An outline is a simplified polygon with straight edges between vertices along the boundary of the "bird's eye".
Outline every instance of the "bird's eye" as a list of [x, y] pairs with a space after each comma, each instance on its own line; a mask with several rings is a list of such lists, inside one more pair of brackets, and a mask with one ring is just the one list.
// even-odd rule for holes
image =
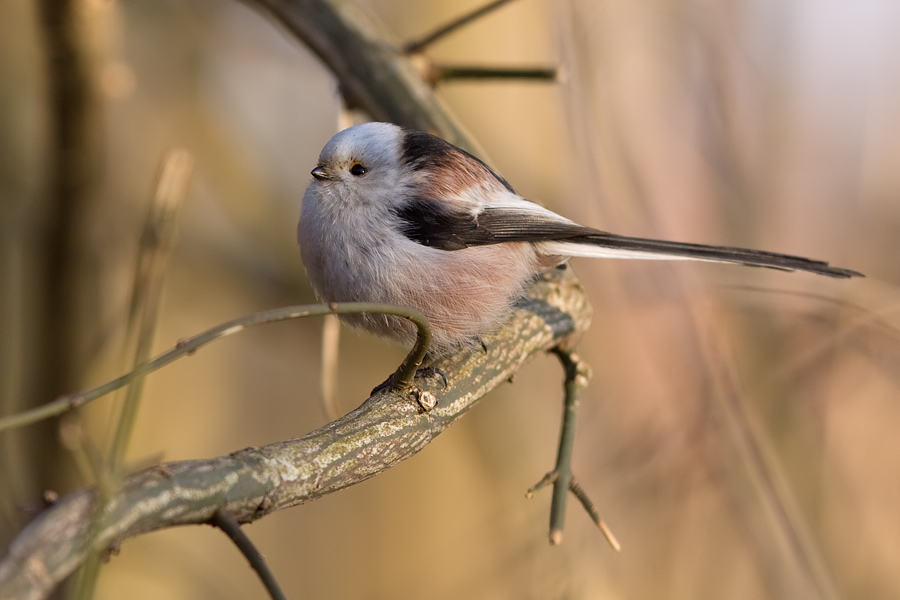
[[368, 172], [368, 169], [359, 163], [354, 163], [349, 170], [351, 174], [357, 177], [364, 175]]

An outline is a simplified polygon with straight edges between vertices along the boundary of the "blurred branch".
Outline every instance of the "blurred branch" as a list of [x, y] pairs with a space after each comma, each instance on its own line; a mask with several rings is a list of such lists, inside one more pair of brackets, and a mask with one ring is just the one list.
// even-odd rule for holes
[[322, 359], [321, 380], [320, 384], [323, 412], [327, 419], [333, 420], [342, 415], [338, 403], [338, 364], [340, 332], [340, 322], [336, 316], [326, 316], [323, 321], [321, 355]]
[[[809, 597], [834, 600], [841, 597], [830, 569], [819, 546], [809, 531], [767, 438], [751, 416], [752, 411], [742, 393], [733, 369], [725, 358], [727, 354], [718, 336], [710, 335], [700, 341], [699, 351], [704, 353], [715, 387], [712, 397], [713, 403], [727, 430], [742, 469], [729, 470], [728, 475], [734, 479], [732, 486], [735, 491], [748, 484], [755, 495], [751, 501], [755, 503], [755, 510], [765, 513], [771, 524], [771, 538], [757, 550], [772, 558], [782, 553], [796, 565], [795, 569], [805, 577], [799, 580], [788, 565], [782, 565], [768, 573], [772, 582], [785, 590], [808, 583]], [[689, 315], [698, 331], [699, 327], [696, 313], [689, 307]], [[797, 597], [797, 591], [791, 591], [789, 597]], [[746, 497], [742, 494], [739, 500], [746, 502]]]
[[[531, 287], [506, 328], [485, 338], [486, 348], [462, 352], [432, 364], [448, 375], [449, 384], [445, 387], [426, 378], [417, 382], [436, 397], [438, 405], [427, 413], [405, 393], [386, 388], [374, 394], [356, 410], [300, 438], [244, 450], [213, 459], [162, 464], [125, 478], [119, 494], [108, 502], [97, 530], [94, 550], [112, 547], [129, 537], [170, 526], [208, 523], [219, 508], [225, 508], [241, 523], [252, 522], [278, 510], [302, 504], [370, 478], [417, 453], [496, 386], [507, 380], [533, 355], [558, 347], [569, 347], [588, 327], [591, 310], [583, 291], [570, 270], [548, 272]], [[95, 493], [89, 489], [64, 497], [27, 526], [11, 544], [0, 562], [0, 596], [24, 600], [44, 597], [84, 559]]]
[[[173, 149], [164, 157], [156, 189], [141, 239], [129, 313], [127, 339], [137, 338], [132, 370], [148, 362], [158, 316], [164, 276], [175, 244], [177, 223], [194, 163], [193, 157], [184, 149]], [[136, 418], [139, 402], [143, 387], [143, 377], [136, 377], [129, 385], [115, 434], [110, 457], [110, 470], [114, 476], [123, 462]], [[126, 348], [131, 344], [126, 340]]]
[[85, 31], [85, 14], [76, 0], [42, 0], [38, 2], [47, 64], [47, 86], [51, 142], [48, 151], [46, 180], [50, 204], [44, 236], [46, 264], [42, 271], [47, 305], [45, 312], [45, 339], [40, 340], [43, 374], [41, 393], [58, 394], [69, 385], [74, 377], [69, 351], [71, 346], [59, 341], [71, 338], [72, 299], [67, 286], [79, 253], [75, 251], [77, 243], [75, 233], [78, 221], [89, 199], [90, 186], [97, 171], [95, 129], [97, 108], [91, 76], [90, 58]]
[[442, 82], [465, 80], [529, 80], [539, 82], [557, 82], [559, 77], [558, 69], [554, 67], [490, 67], [478, 66], [444, 65], [429, 63], [427, 67], [427, 79], [432, 86]]
[[[27, 333], [29, 347], [21, 369], [23, 398], [17, 409], [31, 407], [76, 386], [88, 355], [79, 347], [82, 338], [78, 333], [91, 330], [97, 314], [94, 298], [84, 291], [97, 289], [98, 269], [84, 269], [87, 245], [79, 235], [82, 221], [94, 203], [99, 165], [99, 109], [90, 40], [96, 26], [92, 10], [87, 10], [78, 0], [41, 0], [35, 4], [39, 18], [41, 50], [45, 58], [47, 139], [42, 178], [44, 190], [35, 247], [40, 249], [38, 261], [27, 268], [37, 285], [34, 295], [28, 298], [35, 328]], [[60, 445], [55, 425], [49, 423], [31, 436], [13, 443], [16, 453], [21, 453], [23, 479], [8, 484], [20, 493], [33, 494], [41, 490], [64, 486], [72, 464]], [[78, 288], [71, 283], [81, 277]]]
[[430, 33], [418, 39], [407, 43], [404, 48], [404, 52], [408, 54], [413, 54], [422, 51], [429, 45], [484, 16], [510, 2], [512, 0], [494, 0], [494, 1], [461, 16], [439, 27]]

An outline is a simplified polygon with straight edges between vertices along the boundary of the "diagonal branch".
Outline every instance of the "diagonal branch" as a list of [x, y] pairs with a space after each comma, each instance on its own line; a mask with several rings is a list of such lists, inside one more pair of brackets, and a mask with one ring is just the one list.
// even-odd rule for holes
[[[353, 412], [302, 437], [257, 448], [249, 448], [218, 458], [170, 463], [153, 467], [126, 478], [118, 495], [107, 503], [102, 522], [95, 529], [97, 546], [107, 549], [130, 537], [170, 526], [207, 523], [221, 506], [226, 508], [240, 523], [249, 523], [277, 510], [299, 505], [366, 480], [417, 453], [480, 400], [487, 392], [508, 379], [533, 355], [572, 342], [588, 328], [592, 312], [582, 289], [570, 270], [545, 273], [530, 289], [507, 327], [484, 339], [487, 348], [462, 352], [433, 364], [449, 375], [447, 388], [423, 378], [416, 383], [436, 396], [439, 405], [426, 413], [404, 393], [386, 389], [375, 394]], [[84, 559], [94, 493], [89, 489], [65, 497], [41, 514], [18, 535], [0, 561], [0, 598], [34, 599], [43, 598]]]

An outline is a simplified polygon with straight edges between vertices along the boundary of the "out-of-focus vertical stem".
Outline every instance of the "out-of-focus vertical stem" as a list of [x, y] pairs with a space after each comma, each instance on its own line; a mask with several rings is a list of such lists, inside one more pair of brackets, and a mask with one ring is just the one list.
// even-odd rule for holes
[[65, 391], [65, 382], [71, 380], [72, 374], [67, 355], [70, 343], [71, 296], [68, 292], [67, 280], [76, 259], [75, 224], [85, 204], [91, 176], [95, 170], [91, 130], [95, 106], [89, 74], [89, 58], [81, 33], [79, 0], [41, 0], [39, 4], [44, 44], [47, 60], [47, 101], [50, 141], [47, 154], [46, 180], [48, 203], [44, 228], [45, 268], [42, 277], [44, 281], [46, 333], [44, 337], [45, 389], [52, 390], [51, 397]]
[[[132, 292], [128, 337], [135, 340], [135, 354], [132, 368], [137, 370], [149, 360], [160, 306], [164, 278], [175, 243], [178, 219], [194, 164], [193, 157], [184, 149], [176, 149], [169, 152], [164, 158], [152, 204], [143, 231]], [[113, 441], [109, 465], [113, 476], [117, 476], [124, 463], [128, 445], [136, 420], [139, 401], [143, 388], [144, 376], [137, 378], [129, 385]]]
[[[36, 278], [39, 282], [35, 308], [40, 329], [34, 336], [34, 355], [40, 363], [40, 368], [31, 370], [40, 375], [31, 387], [30, 404], [44, 403], [75, 386], [78, 366], [73, 363], [76, 328], [76, 298], [71, 285], [74, 271], [81, 255], [77, 238], [77, 226], [89, 200], [97, 169], [96, 128], [97, 105], [91, 74], [91, 60], [84, 28], [86, 12], [83, 0], [39, 0], [38, 5], [43, 45], [47, 62], [46, 92], [49, 136], [45, 171], [46, 199], [40, 236], [43, 255]], [[41, 446], [32, 449], [30, 470], [35, 476], [35, 485], [42, 487], [56, 485], [55, 471], [61, 463], [52, 456], [60, 451], [54, 423], [45, 424], [46, 431], [29, 437]]]

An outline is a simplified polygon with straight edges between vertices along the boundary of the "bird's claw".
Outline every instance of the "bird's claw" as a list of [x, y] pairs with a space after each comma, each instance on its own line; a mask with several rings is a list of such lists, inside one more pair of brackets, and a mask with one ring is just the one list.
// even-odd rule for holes
[[438, 376], [441, 380], [443, 389], [446, 390], [449, 385], [448, 379], [445, 372], [439, 368], [431, 366], [416, 370], [415, 378], [427, 378], [432, 379]]

